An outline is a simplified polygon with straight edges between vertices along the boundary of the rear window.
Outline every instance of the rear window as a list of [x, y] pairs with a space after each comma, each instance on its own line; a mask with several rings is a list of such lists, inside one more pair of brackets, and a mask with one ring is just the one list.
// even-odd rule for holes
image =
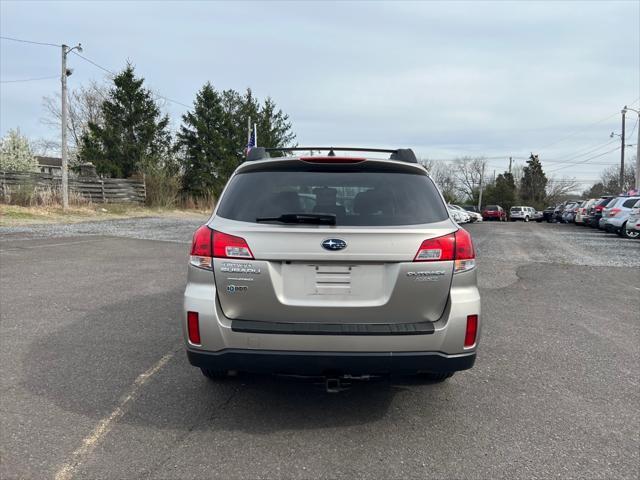
[[520, 212], [521, 210], [521, 208], [519, 207], [511, 207], [511, 212]]
[[498, 207], [494, 205], [489, 205], [485, 207], [485, 210], [490, 211], [497, 211], [498, 209]]
[[295, 213], [313, 213], [336, 214], [336, 225], [353, 226], [393, 226], [431, 223], [447, 219], [449, 215], [432, 180], [425, 175], [385, 170], [376, 171], [371, 167], [365, 168], [359, 167], [332, 169], [326, 166], [306, 166], [279, 168], [272, 170], [240, 173], [231, 180], [217, 210], [217, 216], [239, 221], [256, 223], [256, 219]]

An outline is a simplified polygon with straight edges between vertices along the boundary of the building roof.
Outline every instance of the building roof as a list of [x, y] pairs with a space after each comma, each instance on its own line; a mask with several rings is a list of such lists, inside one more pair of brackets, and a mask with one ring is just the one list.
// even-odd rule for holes
[[60, 167], [61, 169], [62, 163], [62, 159], [58, 157], [37, 156], [35, 157], [39, 165], [39, 166], [56, 167]]

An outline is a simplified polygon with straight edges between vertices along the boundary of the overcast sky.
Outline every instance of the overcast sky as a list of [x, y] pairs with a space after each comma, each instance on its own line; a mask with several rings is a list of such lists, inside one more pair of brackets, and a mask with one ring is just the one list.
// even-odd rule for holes
[[[82, 42], [85, 57], [111, 70], [121, 69], [128, 58], [155, 92], [190, 106], [198, 89], [208, 80], [218, 89], [251, 87], [260, 99], [270, 95], [291, 117], [300, 144], [413, 147], [421, 158], [447, 159], [462, 155], [483, 155], [490, 158], [490, 169], [505, 170], [510, 155], [521, 160], [534, 150], [551, 176], [570, 176], [590, 183], [606, 165], [619, 162], [619, 150], [588, 160], [619, 146], [608, 137], [612, 131], [620, 132], [620, 110], [625, 103], [639, 109], [640, 87], [640, 1], [538, 2], [301, 2], [35, 2], [2, 0], [0, 7], [0, 35], [56, 44]], [[58, 135], [42, 124], [42, 97], [59, 90], [59, 79], [10, 83], [6, 81], [59, 75], [60, 49], [0, 40], [0, 133], [16, 127], [33, 139]], [[70, 55], [70, 88], [105, 77], [103, 71], [79, 58]], [[170, 102], [165, 107], [176, 128], [186, 107]], [[627, 116], [629, 143], [636, 143], [636, 114]], [[635, 147], [626, 149], [629, 160], [635, 156]], [[562, 161], [585, 162], [573, 166]]]

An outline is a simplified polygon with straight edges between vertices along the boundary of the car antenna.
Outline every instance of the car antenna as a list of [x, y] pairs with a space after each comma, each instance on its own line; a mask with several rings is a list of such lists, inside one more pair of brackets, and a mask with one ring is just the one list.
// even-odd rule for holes
[[336, 156], [334, 151], [332, 146], [327, 156], [332, 157]]

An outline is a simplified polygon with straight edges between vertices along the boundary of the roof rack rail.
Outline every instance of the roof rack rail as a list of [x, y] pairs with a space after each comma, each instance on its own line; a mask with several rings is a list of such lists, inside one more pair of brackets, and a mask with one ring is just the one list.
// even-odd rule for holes
[[370, 152], [377, 153], [390, 153], [390, 160], [396, 160], [411, 163], [417, 163], [417, 159], [412, 149], [382, 149], [372, 148], [350, 147], [320, 147], [314, 146], [312, 147], [276, 147], [272, 148], [258, 147], [252, 148], [247, 156], [246, 161], [255, 161], [270, 158], [269, 152], [281, 152], [304, 151], [316, 150], [323, 151], [329, 151], [328, 156], [334, 156], [336, 151]]

